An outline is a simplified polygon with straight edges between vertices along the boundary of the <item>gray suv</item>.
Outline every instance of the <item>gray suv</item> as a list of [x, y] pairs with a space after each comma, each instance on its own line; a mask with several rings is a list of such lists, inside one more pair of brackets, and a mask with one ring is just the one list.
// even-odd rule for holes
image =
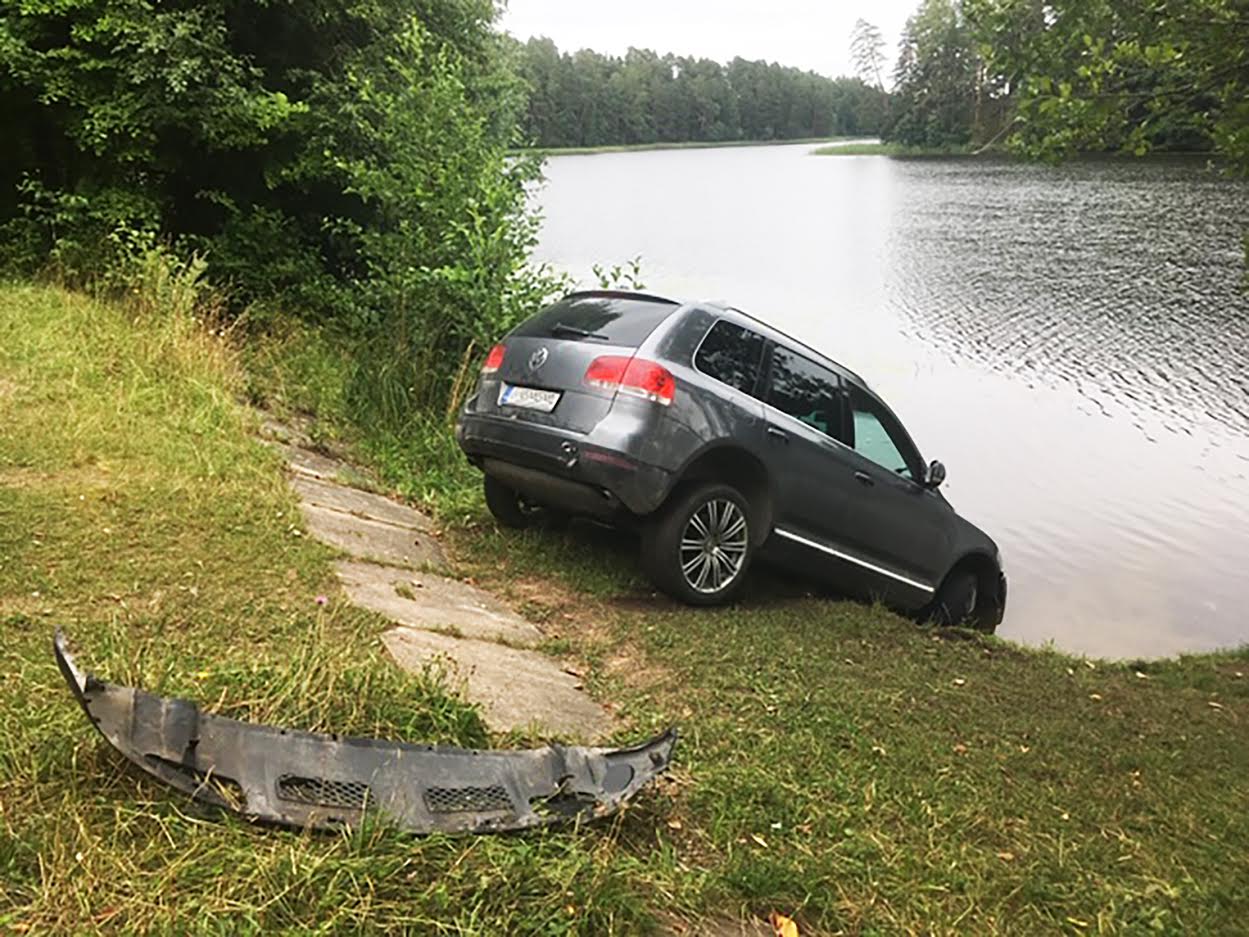
[[642, 529], [642, 564], [657, 588], [696, 606], [724, 603], [736, 595], [755, 557], [801, 572], [841, 592], [875, 599], [930, 620], [995, 628], [1003, 616], [1007, 587], [993, 539], [958, 515], [938, 490], [946, 472], [939, 461], [926, 465], [899, 420], [861, 378], [835, 362], [739, 310], [716, 304], [678, 302], [633, 292], [575, 292], [522, 324], [489, 351], [478, 386], [457, 420], [456, 438], [469, 459], [483, 471], [486, 502], [500, 523], [514, 528], [574, 514]]

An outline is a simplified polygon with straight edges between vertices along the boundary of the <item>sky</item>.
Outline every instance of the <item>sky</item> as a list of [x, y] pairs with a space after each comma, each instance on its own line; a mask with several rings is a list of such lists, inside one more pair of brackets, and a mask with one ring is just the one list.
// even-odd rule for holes
[[735, 57], [772, 61], [833, 76], [855, 74], [849, 49], [851, 30], [860, 16], [879, 27], [886, 41], [885, 57], [891, 72], [904, 22], [917, 6], [920, 0], [769, 0], [530, 0], [510, 0], [500, 25], [522, 41], [534, 36], [549, 36], [563, 52], [587, 47], [606, 54], [621, 55], [631, 46], [727, 61]]

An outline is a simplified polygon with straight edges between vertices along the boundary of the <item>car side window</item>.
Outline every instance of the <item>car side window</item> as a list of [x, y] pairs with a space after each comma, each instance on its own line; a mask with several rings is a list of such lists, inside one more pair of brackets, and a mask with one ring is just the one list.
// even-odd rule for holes
[[695, 366], [702, 372], [721, 382], [748, 394], [755, 394], [764, 346], [764, 339], [762, 335], [727, 321], [721, 320], [716, 322], [704, 338], [695, 356]]
[[841, 387], [839, 378], [831, 371], [781, 346], [773, 349], [769, 386], [766, 399], [768, 404], [813, 427], [828, 436], [837, 439], [841, 436]]
[[876, 464], [905, 478], [916, 480], [914, 474], [918, 460], [913, 451], [909, 460], [906, 454], [911, 450], [897, 421], [874, 399], [856, 387], [850, 386], [850, 397], [852, 416], [852, 431], [851, 446], [859, 453]]

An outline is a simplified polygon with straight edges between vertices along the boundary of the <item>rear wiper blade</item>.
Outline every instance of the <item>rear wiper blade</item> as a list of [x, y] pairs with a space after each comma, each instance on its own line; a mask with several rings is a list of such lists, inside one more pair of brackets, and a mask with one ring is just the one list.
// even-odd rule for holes
[[593, 332], [560, 322], [557, 322], [550, 327], [553, 334], [561, 334], [572, 335], [579, 338], [587, 338], [605, 341], [610, 341], [610, 337], [600, 333]]

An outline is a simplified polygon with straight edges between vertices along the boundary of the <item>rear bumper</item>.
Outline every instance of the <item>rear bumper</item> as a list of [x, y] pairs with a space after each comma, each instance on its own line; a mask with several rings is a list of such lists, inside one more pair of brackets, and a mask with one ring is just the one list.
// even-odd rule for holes
[[512, 418], [466, 413], [457, 421], [455, 433], [458, 444], [472, 463], [515, 490], [540, 503], [576, 513], [609, 519], [624, 510], [635, 515], [650, 514], [663, 503], [673, 482], [671, 472], [641, 462], [618, 450], [592, 444], [586, 435], [541, 425], [528, 424]]

